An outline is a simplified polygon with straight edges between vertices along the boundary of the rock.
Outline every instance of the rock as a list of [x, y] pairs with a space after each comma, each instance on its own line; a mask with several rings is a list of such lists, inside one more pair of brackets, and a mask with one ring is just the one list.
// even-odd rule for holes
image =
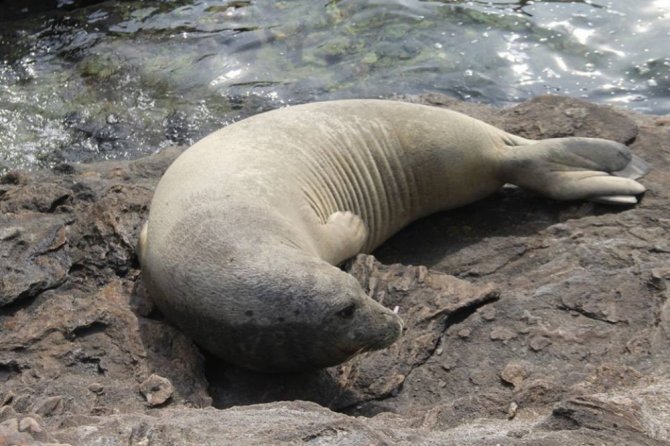
[[[598, 432], [598, 437], [605, 437], [603, 433], [610, 431], [621, 443], [627, 442], [638, 444], [660, 444], [655, 441], [655, 433], [666, 431], [663, 427], [655, 425], [656, 421], [647, 417], [642, 406], [633, 399], [626, 397], [618, 397], [610, 398], [593, 395], [594, 396], [574, 397], [561, 402], [554, 407], [551, 415], [544, 424], [547, 429], [556, 430], [572, 430], [584, 428]], [[640, 434], [648, 433], [651, 438], [645, 439]]]
[[525, 407], [532, 406], [538, 406], [546, 404], [550, 404], [563, 398], [567, 391], [564, 387], [550, 379], [544, 378], [536, 378], [534, 379], [525, 379], [519, 381], [519, 387], [516, 391], [515, 396], [518, 402]]
[[467, 339], [472, 333], [472, 329], [468, 328], [464, 328], [460, 330], [457, 333], [459, 337], [463, 339]]
[[39, 424], [34, 418], [30, 417], [24, 417], [19, 423], [19, 428], [18, 426], [19, 431], [24, 432], [28, 432], [34, 434], [41, 433], [42, 429]]
[[515, 402], [511, 402], [508, 409], [508, 419], [512, 419], [516, 416], [518, 409], [518, 404]]
[[0, 445], [4, 446], [28, 444], [34, 443], [31, 435], [19, 431], [19, 426], [18, 419], [14, 418], [0, 423]]
[[494, 327], [490, 333], [490, 340], [499, 340], [505, 343], [517, 337], [517, 334], [513, 331], [503, 327]]
[[512, 384], [515, 388], [519, 388], [522, 383], [528, 376], [528, 372], [523, 364], [516, 362], [509, 362], [503, 369], [500, 373], [501, 379], [507, 383]]
[[36, 403], [34, 407], [32, 412], [39, 415], [46, 416], [50, 416], [62, 413], [64, 404], [63, 403], [63, 398], [60, 396], [53, 396], [55, 397], [50, 397]]
[[104, 386], [98, 383], [93, 383], [88, 386], [88, 389], [92, 392], [96, 394], [100, 394], [104, 393]]
[[537, 352], [542, 350], [550, 345], [551, 345], [551, 340], [549, 338], [542, 336], [535, 336], [531, 338], [529, 342], [529, 346], [533, 351]]
[[0, 185], [14, 185], [25, 184], [27, 181], [26, 176], [22, 172], [16, 171], [9, 171], [0, 177]]
[[155, 374], [153, 374], [140, 384], [140, 391], [145, 398], [148, 405], [152, 407], [159, 406], [163, 404], [170, 399], [174, 391], [174, 388], [172, 384], [168, 379]]
[[629, 143], [634, 140], [638, 133], [638, 126], [624, 114], [614, 109], [599, 106], [576, 99], [569, 99], [558, 96], [540, 96], [507, 110], [505, 114], [506, 119], [504, 129], [515, 134], [533, 139], [573, 136], [598, 137], [618, 141], [622, 143]]
[[488, 306], [483, 308], [480, 312], [482, 318], [487, 321], [491, 321], [495, 320], [496, 315], [496, 311], [494, 306]]
[[6, 421], [10, 419], [17, 418], [17, 414], [15, 410], [10, 406], [5, 406], [1, 408], [0, 409], [0, 422], [2, 421]]
[[[668, 296], [670, 249], [670, 172], [657, 166], [642, 181], [649, 189], [640, 205], [622, 210], [590, 203], [557, 203], [509, 186], [486, 200], [413, 223], [372, 255], [360, 255], [346, 266], [372, 297], [390, 308], [398, 306], [407, 328], [400, 341], [387, 350], [365, 354], [335, 368], [292, 375], [263, 375], [232, 367], [200, 352], [192, 342], [163, 319], [144, 291], [134, 249], [157, 180], [181, 149], [172, 148], [139, 160], [65, 165], [51, 171], [7, 172], [0, 182], [0, 443], [33, 444], [323, 444], [474, 445], [482, 444], [557, 445], [571, 444], [660, 445], [670, 442], [670, 300]], [[664, 118], [644, 116], [561, 97], [541, 97], [504, 111], [431, 94], [414, 100], [452, 107], [530, 137], [570, 135], [598, 136], [633, 142], [632, 149], [654, 166], [670, 165], [670, 138]]]
[[5, 235], [0, 246], [0, 259], [12, 264], [6, 266], [0, 279], [0, 307], [35, 297], [47, 290], [58, 287], [64, 283], [72, 261], [64, 248], [67, 235], [67, 225], [70, 219], [66, 216], [26, 212], [15, 213], [7, 212], [0, 215], [0, 229]]
[[32, 417], [25, 417], [21, 418], [13, 418], [0, 423], [0, 446], [68, 446], [70, 445], [54, 442], [52, 436], [44, 432], [38, 421]]

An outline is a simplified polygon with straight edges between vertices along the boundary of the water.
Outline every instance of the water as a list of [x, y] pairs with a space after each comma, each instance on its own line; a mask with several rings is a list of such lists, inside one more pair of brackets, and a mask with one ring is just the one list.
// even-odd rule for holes
[[61, 162], [137, 157], [178, 142], [188, 143], [225, 124], [265, 109], [316, 100], [358, 97], [380, 97], [436, 91], [471, 101], [507, 105], [544, 93], [557, 93], [623, 106], [647, 113], [670, 114], [670, 0], [617, 0], [585, 2], [541, 1], [295, 0], [168, 1], [156, 0], [113, 2], [54, 0], [52, 10], [36, 13], [11, 12], [15, 17], [0, 16], [0, 169], [45, 167]]

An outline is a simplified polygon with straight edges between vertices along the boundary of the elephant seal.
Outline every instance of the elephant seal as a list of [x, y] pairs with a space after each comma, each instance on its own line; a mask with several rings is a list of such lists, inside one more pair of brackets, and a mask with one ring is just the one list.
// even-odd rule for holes
[[293, 106], [256, 115], [214, 132], [190, 147], [169, 167], [158, 184], [138, 246], [141, 269], [150, 294], [162, 313], [206, 350], [228, 362], [255, 370], [276, 372], [321, 368], [341, 363], [356, 354], [388, 347], [402, 332], [401, 317], [368, 297], [355, 279], [335, 266], [359, 252], [370, 252], [402, 227], [421, 217], [481, 199], [508, 183], [538, 191], [556, 199], [596, 199], [617, 204], [632, 204], [646, 189], [634, 179], [613, 175], [619, 171], [633, 178], [645, 172], [644, 162], [632, 156], [624, 145], [601, 139], [571, 138], [534, 141], [515, 136], [461, 113], [427, 106], [383, 100], [345, 100]]

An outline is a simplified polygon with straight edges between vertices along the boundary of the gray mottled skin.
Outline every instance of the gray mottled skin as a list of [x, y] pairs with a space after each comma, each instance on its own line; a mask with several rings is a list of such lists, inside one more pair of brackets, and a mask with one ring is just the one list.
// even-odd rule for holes
[[283, 371], [336, 365], [357, 353], [387, 347], [401, 335], [401, 318], [369, 298], [353, 278], [334, 266], [360, 251], [371, 251], [405, 225], [425, 215], [467, 204], [493, 193], [506, 182], [530, 188], [558, 199], [595, 199], [615, 203], [632, 203], [645, 188], [632, 179], [610, 175], [626, 168], [628, 173], [640, 165], [623, 145], [606, 140], [578, 138], [532, 141], [517, 137], [459, 113], [425, 106], [380, 100], [353, 100], [307, 104], [260, 114], [214, 132], [185, 151], [166, 172], [155, 191], [148, 223], [140, 237], [139, 252], [144, 277], [153, 298], [165, 315], [210, 352], [232, 363], [257, 370]]

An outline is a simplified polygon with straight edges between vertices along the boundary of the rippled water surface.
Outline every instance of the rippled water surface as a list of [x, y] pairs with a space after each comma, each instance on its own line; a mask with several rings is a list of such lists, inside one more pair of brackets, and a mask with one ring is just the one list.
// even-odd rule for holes
[[[560, 93], [623, 106], [649, 113], [670, 113], [670, 0], [619, 0], [583, 2], [547, 1], [289, 0], [170, 1], [78, 2], [74, 0], [54, 0], [54, 9], [45, 12], [17, 11], [0, 16], [0, 168], [48, 166], [64, 161], [135, 157], [177, 142], [188, 143], [224, 124], [259, 111], [293, 103], [336, 98], [379, 97], [437, 91], [467, 100], [505, 105], [544, 93]], [[11, 2], [0, 0], [0, 7]]]

